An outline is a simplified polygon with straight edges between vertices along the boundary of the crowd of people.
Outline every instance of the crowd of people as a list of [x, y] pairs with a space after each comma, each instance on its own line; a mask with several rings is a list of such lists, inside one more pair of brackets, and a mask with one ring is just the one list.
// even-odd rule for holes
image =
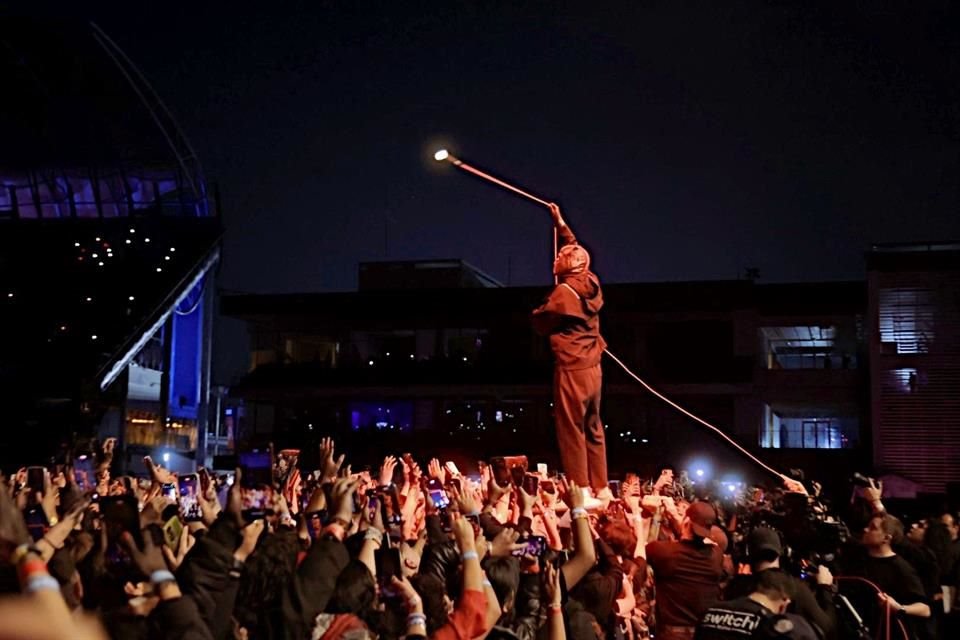
[[297, 451], [270, 452], [266, 470], [247, 455], [233, 473], [174, 474], [146, 457], [149, 477], [111, 476], [113, 441], [98, 450], [91, 486], [71, 465], [23, 469], [5, 479], [0, 496], [0, 583], [8, 596], [0, 600], [0, 638], [308, 639], [428, 637], [432, 639], [598, 640], [767, 638], [956, 637], [957, 522], [949, 512], [914, 521], [909, 531], [883, 507], [881, 486], [871, 481], [842, 515], [824, 502], [816, 484], [787, 479], [770, 488], [753, 487], [734, 494], [703, 483], [696, 486], [669, 467], [650, 480], [628, 474], [603, 497], [521, 457], [496, 458], [464, 476], [455, 465], [434, 459], [422, 466], [410, 455], [388, 456], [378, 469], [355, 471], [330, 439], [323, 440], [318, 470], [301, 469]]

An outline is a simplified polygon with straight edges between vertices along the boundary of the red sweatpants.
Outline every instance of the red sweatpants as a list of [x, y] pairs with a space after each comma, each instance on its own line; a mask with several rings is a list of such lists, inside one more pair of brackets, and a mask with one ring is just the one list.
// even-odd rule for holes
[[585, 369], [571, 370], [555, 368], [554, 385], [554, 406], [557, 436], [562, 464], [568, 477], [582, 487], [591, 487], [597, 490], [607, 487], [607, 469], [604, 428], [599, 413], [600, 408], [602, 373], [598, 364]]

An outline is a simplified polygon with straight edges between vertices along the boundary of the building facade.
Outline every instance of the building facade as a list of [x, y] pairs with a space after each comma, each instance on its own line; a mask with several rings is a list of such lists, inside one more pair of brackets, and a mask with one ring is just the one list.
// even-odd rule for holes
[[875, 246], [868, 256], [868, 280], [869, 286], [871, 411], [874, 417], [873, 455], [878, 467], [897, 473], [918, 484], [927, 492], [944, 492], [960, 480], [960, 243], [930, 243], [920, 244]]
[[[245, 402], [240, 434], [249, 438], [267, 434], [284, 444], [308, 447], [318, 436], [333, 433], [361, 448], [376, 439], [378, 454], [388, 445], [453, 455], [472, 467], [472, 458], [523, 452], [552, 463], [558, 463], [551, 406], [552, 367], [548, 341], [532, 332], [528, 315], [541, 301], [549, 287], [503, 287], [459, 261], [361, 265], [361, 272], [404, 273], [394, 288], [389, 277], [363, 278], [356, 293], [223, 297], [220, 308], [225, 315], [246, 320], [250, 328], [251, 370], [230, 392]], [[862, 466], [869, 455], [869, 409], [864, 322], [868, 290], [863, 282], [763, 285], [745, 281], [607, 284], [601, 322], [610, 351], [656, 388], [778, 466], [820, 466], [840, 474]], [[681, 466], [697, 460], [740, 476], [754, 474], [755, 470], [715, 436], [645, 391], [610, 359], [605, 359], [602, 413], [607, 429], [609, 455], [613, 469], [646, 468], [667, 459]], [[411, 276], [419, 264], [430, 279], [419, 286]]]

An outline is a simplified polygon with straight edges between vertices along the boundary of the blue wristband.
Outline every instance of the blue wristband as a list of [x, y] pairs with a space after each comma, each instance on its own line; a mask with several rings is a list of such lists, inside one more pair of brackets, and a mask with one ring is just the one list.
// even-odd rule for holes
[[478, 559], [479, 557], [477, 551], [468, 551], [463, 553], [461, 557], [464, 562], [471, 559]]
[[571, 509], [571, 517], [584, 516], [588, 515], [586, 509], [581, 507]]
[[165, 582], [175, 582], [176, 580], [174, 574], [167, 570], [158, 570], [150, 573], [150, 582], [155, 585]]
[[49, 575], [42, 575], [30, 579], [26, 588], [27, 593], [33, 593], [45, 590], [58, 591], [60, 590], [60, 586], [56, 579]]

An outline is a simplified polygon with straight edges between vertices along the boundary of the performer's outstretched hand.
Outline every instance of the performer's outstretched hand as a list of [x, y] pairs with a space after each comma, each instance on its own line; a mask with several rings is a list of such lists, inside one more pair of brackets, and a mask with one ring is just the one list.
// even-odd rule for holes
[[547, 206], [549, 206], [550, 212], [554, 222], [558, 226], [566, 226], [566, 224], [562, 217], [559, 205], [555, 203], [551, 203]]

